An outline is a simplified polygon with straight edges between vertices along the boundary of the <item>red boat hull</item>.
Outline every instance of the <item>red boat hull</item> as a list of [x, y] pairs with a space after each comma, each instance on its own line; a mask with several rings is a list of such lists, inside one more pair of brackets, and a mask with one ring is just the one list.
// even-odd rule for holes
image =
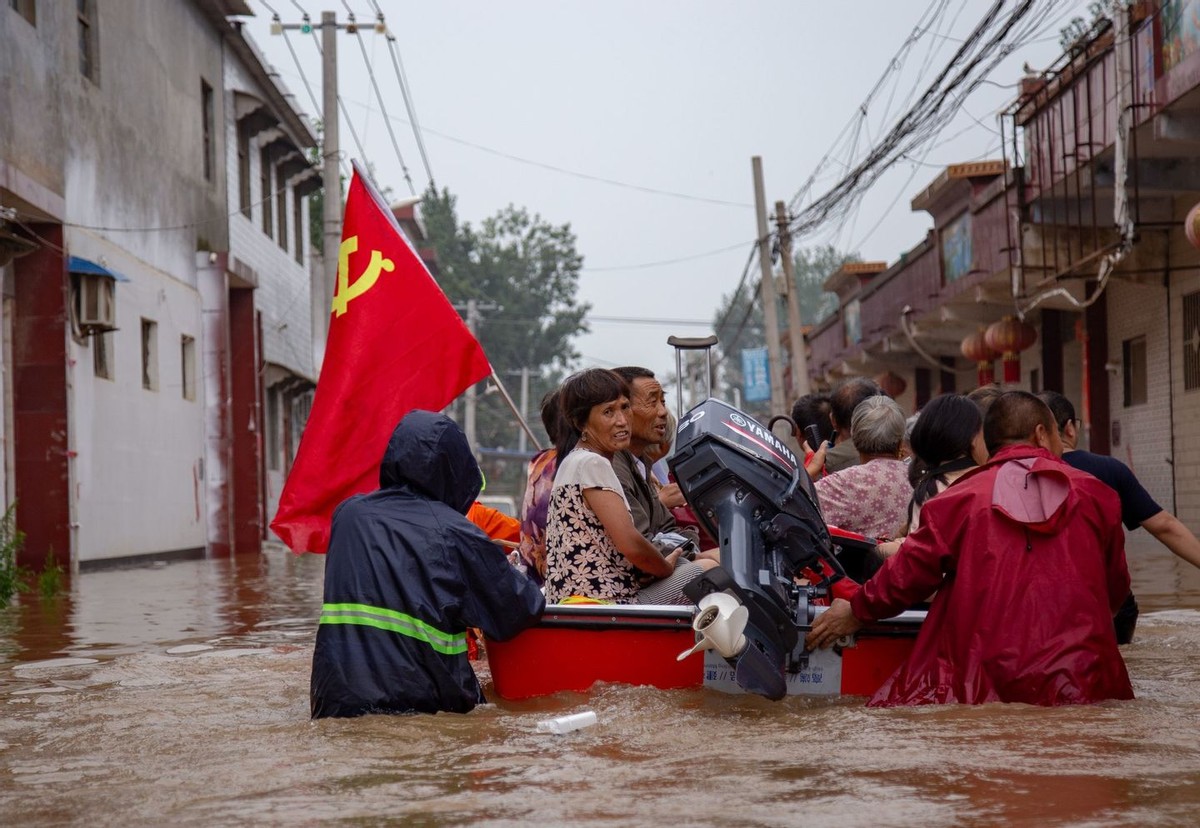
[[[566, 691], [585, 692], [599, 681], [672, 689], [701, 688], [708, 681], [717, 689], [728, 689], [728, 682], [714, 682], [713, 664], [725, 664], [719, 658], [708, 662], [699, 654], [677, 662], [676, 657], [694, 644], [691, 607], [552, 605], [538, 624], [507, 642], [486, 640], [486, 652], [496, 694], [504, 699], [519, 700]], [[824, 672], [834, 686], [793, 682], [789, 687], [789, 693], [872, 695], [910, 653], [918, 628], [909, 630], [876, 637], [867, 630], [839, 656], [823, 651], [818, 658], [836, 667]]]
[[548, 607], [540, 623], [507, 642], [487, 640], [486, 649], [495, 691], [501, 698], [517, 700], [566, 691], [584, 692], [597, 682], [614, 682], [670, 689], [697, 688], [703, 685], [703, 659], [696, 657], [677, 662], [677, 655], [692, 646], [695, 637], [691, 627], [692, 610], [688, 608], [569, 605]]

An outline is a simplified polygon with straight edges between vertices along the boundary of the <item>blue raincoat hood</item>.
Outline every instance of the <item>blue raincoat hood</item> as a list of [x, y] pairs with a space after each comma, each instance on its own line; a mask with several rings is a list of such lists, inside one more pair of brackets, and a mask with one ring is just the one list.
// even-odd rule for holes
[[414, 410], [405, 415], [392, 434], [382, 459], [380, 469], [380, 488], [406, 486], [449, 506], [461, 514], [465, 514], [482, 489], [482, 475], [464, 434], [454, 421], [442, 414], [420, 410]]

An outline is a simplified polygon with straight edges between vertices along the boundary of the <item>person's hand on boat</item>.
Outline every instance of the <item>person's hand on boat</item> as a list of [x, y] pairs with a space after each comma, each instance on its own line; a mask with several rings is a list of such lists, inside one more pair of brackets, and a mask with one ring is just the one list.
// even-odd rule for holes
[[878, 543], [876, 548], [880, 556], [885, 559], [894, 555], [898, 552], [904, 538], [882, 541]]
[[657, 493], [660, 501], [666, 508], [671, 509], [686, 505], [686, 502], [677, 483], [671, 482], [660, 487]]
[[808, 649], [829, 648], [845, 636], [852, 635], [866, 625], [853, 614], [850, 603], [844, 599], [838, 598], [833, 600], [829, 608], [816, 618], [805, 640]]

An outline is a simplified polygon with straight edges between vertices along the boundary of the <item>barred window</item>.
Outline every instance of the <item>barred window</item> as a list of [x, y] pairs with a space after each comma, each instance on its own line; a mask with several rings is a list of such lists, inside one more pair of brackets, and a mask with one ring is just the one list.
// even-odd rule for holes
[[203, 153], [203, 173], [206, 181], [213, 181], [215, 164], [215, 137], [214, 94], [211, 86], [202, 80], [201, 86]]
[[143, 318], [141, 322], [142, 384], [146, 390], [158, 391], [157, 322]]
[[95, 23], [93, 0], [77, 0], [76, 9], [78, 36], [78, 52], [79, 66], [81, 74], [94, 82], [98, 82], [98, 70]]
[[99, 331], [90, 338], [93, 350], [93, 362], [94, 376], [102, 378], [112, 380], [114, 376], [112, 356], [114, 331]]
[[1185, 391], [1200, 388], [1200, 291], [1188, 294], [1183, 297], [1183, 318], [1182, 341], [1184, 384]]
[[1145, 404], [1148, 400], [1147, 358], [1145, 336], [1140, 336], [1124, 341], [1122, 346], [1123, 364], [1124, 406], [1129, 407], [1135, 405]]
[[274, 227], [273, 208], [274, 201], [271, 182], [271, 157], [266, 148], [260, 148], [260, 186], [262, 213], [262, 228], [265, 235], [272, 236]]

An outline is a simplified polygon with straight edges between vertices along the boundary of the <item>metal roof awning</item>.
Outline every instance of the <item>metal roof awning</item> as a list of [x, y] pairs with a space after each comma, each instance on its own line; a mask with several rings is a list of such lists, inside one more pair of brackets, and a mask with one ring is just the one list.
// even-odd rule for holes
[[71, 256], [68, 262], [68, 272], [73, 273], [102, 276], [111, 278], [119, 282], [129, 282], [130, 280], [124, 276], [90, 260], [81, 257]]

